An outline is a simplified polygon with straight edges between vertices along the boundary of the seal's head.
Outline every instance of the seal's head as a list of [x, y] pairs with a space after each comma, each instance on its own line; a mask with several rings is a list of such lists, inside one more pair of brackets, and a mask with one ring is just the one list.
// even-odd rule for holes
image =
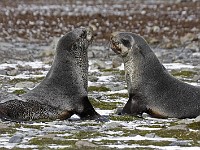
[[92, 28], [88, 27], [89, 28], [82, 27], [81, 28], [77, 28], [70, 32], [69, 32], [60, 39], [57, 45], [57, 52], [59, 53], [60, 51], [63, 52], [63, 50], [66, 50], [70, 52], [70, 51], [74, 49], [73, 47], [77, 47], [75, 48], [78, 49], [78, 47], [85, 49], [87, 49], [87, 48], [91, 43], [93, 39], [93, 32]]
[[111, 48], [115, 53], [123, 57], [127, 56], [127, 55], [132, 49], [135, 44], [136, 44], [134, 39], [130, 34], [122, 32], [115, 32], [111, 34], [110, 42]]
[[[136, 83], [144, 82], [144, 78], [148, 80], [155, 77], [155, 72], [163, 72], [163, 69], [165, 69], [149, 46], [145, 40], [145, 39], [138, 35], [130, 32], [115, 32], [111, 34], [110, 41], [111, 49], [123, 59], [124, 63], [125, 70], [126, 76], [128, 83], [132, 82], [132, 85], [137, 85]], [[137, 86], [135, 89], [138, 88]]]

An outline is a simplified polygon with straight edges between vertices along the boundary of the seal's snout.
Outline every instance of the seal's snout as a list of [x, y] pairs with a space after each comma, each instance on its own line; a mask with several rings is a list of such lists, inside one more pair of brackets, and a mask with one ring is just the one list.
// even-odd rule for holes
[[112, 33], [110, 39], [110, 46], [113, 51], [117, 54], [120, 54], [121, 53], [120, 42], [116, 36], [117, 35], [116, 32], [114, 33]]

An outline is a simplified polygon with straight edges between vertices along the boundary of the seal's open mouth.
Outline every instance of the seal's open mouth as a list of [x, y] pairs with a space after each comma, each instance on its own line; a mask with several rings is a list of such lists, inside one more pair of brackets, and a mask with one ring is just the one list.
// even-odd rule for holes
[[116, 54], [120, 54], [121, 52], [120, 43], [113, 40], [111, 40], [111, 48]]

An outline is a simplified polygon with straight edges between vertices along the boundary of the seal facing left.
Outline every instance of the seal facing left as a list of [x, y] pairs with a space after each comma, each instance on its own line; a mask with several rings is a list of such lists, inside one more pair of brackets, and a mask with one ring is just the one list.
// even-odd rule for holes
[[111, 35], [111, 46], [112, 50], [122, 58], [124, 63], [127, 84], [129, 96], [129, 99], [122, 111], [122, 114], [137, 115], [141, 115], [144, 111], [154, 117], [162, 118], [166, 118], [170, 117], [175, 118], [192, 118], [197, 117], [200, 113], [200, 88], [183, 82], [177, 79], [170, 75], [163, 65], [161, 64], [156, 56], [150, 47], [144, 39], [140, 36], [136, 34], [129, 32], [116, 32]]
[[92, 35], [92, 28], [77, 28], [63, 36], [58, 42], [56, 49], [55, 57], [52, 65], [44, 80], [36, 87], [32, 90], [18, 98], [9, 98], [7, 101], [1, 100], [0, 107], [0, 118], [7, 120], [13, 120], [22, 121], [26, 120], [49, 119], [65, 119], [70, 118], [73, 114], [77, 114], [82, 119], [94, 119], [99, 117], [100, 115], [96, 112], [88, 99], [87, 93], [88, 71], [88, 64], [87, 47], [91, 44], [93, 36]]

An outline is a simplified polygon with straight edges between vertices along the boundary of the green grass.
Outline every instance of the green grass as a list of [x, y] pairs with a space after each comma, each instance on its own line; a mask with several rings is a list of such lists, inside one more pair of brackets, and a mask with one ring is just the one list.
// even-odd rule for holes
[[123, 103], [117, 102], [109, 102], [99, 101], [90, 97], [89, 98], [89, 99], [92, 105], [96, 108], [107, 110], [117, 109], [115, 108], [119, 107], [117, 106]]
[[110, 91], [112, 90], [104, 86], [99, 86], [101, 87], [95, 86], [89, 86], [88, 88], [88, 92], [94, 92], [92, 91], [103, 92]]

